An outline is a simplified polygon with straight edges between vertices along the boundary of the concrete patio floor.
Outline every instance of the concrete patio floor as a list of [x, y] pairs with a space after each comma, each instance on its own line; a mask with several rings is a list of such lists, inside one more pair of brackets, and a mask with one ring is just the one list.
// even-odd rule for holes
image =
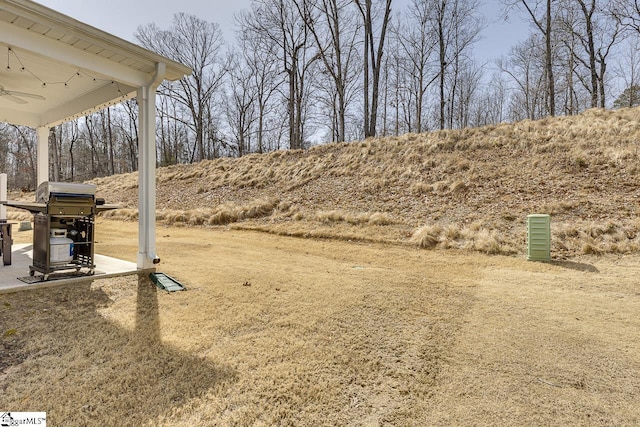
[[0, 293], [11, 292], [22, 290], [51, 286], [56, 286], [96, 279], [136, 274], [139, 272], [136, 263], [96, 254], [95, 257], [95, 275], [91, 276], [76, 276], [59, 278], [31, 283], [25, 283], [18, 278], [29, 276], [29, 267], [32, 263], [32, 244], [14, 244], [12, 248], [12, 261], [11, 265], [4, 266], [0, 260]]

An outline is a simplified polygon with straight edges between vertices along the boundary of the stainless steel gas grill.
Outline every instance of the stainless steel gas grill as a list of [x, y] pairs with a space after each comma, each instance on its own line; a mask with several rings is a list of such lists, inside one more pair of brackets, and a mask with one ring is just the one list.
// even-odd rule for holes
[[33, 263], [30, 267], [29, 275], [34, 276], [36, 271], [42, 273], [42, 280], [47, 280], [50, 274], [59, 271], [68, 270], [83, 271], [88, 275], [93, 275], [95, 271], [94, 252], [94, 241], [95, 215], [98, 211], [118, 208], [118, 206], [104, 204], [104, 200], [95, 197], [96, 186], [92, 184], [62, 183], [56, 182], [44, 182], [36, 189], [36, 203], [8, 201], [6, 205], [28, 210], [34, 214], [33, 239]]

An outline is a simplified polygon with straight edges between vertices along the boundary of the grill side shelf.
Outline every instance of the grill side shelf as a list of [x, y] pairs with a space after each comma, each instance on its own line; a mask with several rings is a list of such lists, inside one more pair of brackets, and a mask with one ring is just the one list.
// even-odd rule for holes
[[10, 201], [4, 201], [0, 203], [8, 206], [27, 210], [34, 214], [39, 213], [47, 213], [47, 206], [45, 203], [27, 202], [18, 201], [14, 201], [8, 200]]

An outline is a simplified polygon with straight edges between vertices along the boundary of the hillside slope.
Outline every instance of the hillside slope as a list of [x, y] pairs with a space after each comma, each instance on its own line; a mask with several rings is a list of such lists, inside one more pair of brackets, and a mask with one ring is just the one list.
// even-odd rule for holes
[[[634, 252], [640, 250], [640, 221], [638, 217], [640, 194], [640, 166], [638, 148], [640, 137], [640, 109], [626, 109], [613, 111], [590, 110], [578, 116], [553, 118], [454, 131], [450, 130], [319, 146], [306, 151], [283, 151], [234, 159], [218, 159], [191, 165], [181, 165], [159, 168], [157, 172], [158, 221], [172, 224], [209, 225], [231, 224], [237, 228], [250, 228], [291, 235], [414, 243], [424, 247], [461, 248], [493, 253], [524, 253], [526, 249], [526, 215], [533, 213], [552, 214], [553, 252], [556, 257], [605, 252]], [[99, 193], [110, 202], [118, 202], [129, 208], [113, 212], [114, 217], [134, 218], [137, 201], [137, 173], [95, 179]]]

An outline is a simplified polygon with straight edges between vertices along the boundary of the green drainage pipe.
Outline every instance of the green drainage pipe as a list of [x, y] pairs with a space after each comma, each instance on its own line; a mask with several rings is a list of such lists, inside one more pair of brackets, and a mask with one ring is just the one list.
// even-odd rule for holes
[[550, 215], [544, 214], [533, 214], [527, 216], [527, 239], [528, 243], [527, 254], [527, 259], [534, 261], [548, 261], [551, 259], [550, 254], [551, 243], [550, 222]]
[[159, 273], [154, 272], [149, 274], [150, 278], [157, 287], [163, 290], [170, 292], [186, 290], [183, 284], [178, 281], [172, 277], [163, 273]]

